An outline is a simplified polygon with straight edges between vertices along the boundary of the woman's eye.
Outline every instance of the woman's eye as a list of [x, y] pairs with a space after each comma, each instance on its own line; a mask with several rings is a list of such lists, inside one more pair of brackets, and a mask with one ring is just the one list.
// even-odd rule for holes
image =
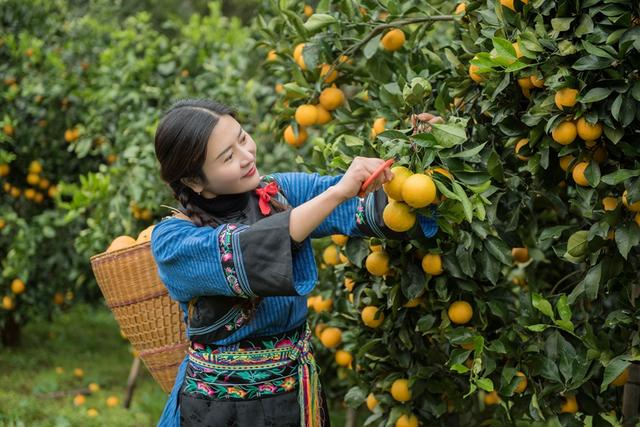
[[225, 162], [229, 161], [230, 159], [231, 161], [232, 155], [231, 153], [226, 159], [225, 157]]

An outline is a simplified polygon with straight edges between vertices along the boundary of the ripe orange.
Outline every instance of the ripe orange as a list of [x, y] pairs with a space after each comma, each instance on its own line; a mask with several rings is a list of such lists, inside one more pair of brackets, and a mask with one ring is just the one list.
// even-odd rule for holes
[[45, 189], [49, 188], [50, 184], [50, 183], [47, 179], [43, 178], [40, 178], [38, 185], [41, 189], [45, 190]]
[[635, 215], [634, 220], [638, 226], [639, 228], [640, 226], [640, 213], [639, 213]]
[[36, 160], [32, 161], [31, 161], [28, 168], [28, 172], [31, 174], [40, 174], [42, 171], [42, 166], [40, 162]]
[[514, 391], [519, 394], [523, 393], [526, 389], [528, 384], [528, 381], [524, 373], [520, 371], [518, 371], [517, 373], [516, 371], [516, 376], [520, 377], [521, 379], [517, 385]]
[[396, 420], [395, 427], [418, 427], [418, 420], [416, 416], [417, 415], [411, 414], [409, 415], [403, 415], [401, 416]]
[[154, 225], [151, 225], [140, 232], [138, 236], [137, 235], [136, 243], [140, 243], [147, 242], [151, 240], [151, 236]]
[[541, 88], [544, 87], [544, 81], [543, 79], [539, 79], [536, 75], [532, 75], [529, 77], [532, 85], [537, 88]]
[[339, 328], [333, 327], [329, 327], [321, 332], [320, 340], [323, 345], [328, 348], [334, 348], [338, 346], [342, 341], [342, 332]]
[[516, 58], [520, 58], [523, 56], [518, 42], [513, 42], [512, 45], [515, 51], [516, 57]]
[[463, 2], [457, 5], [454, 11], [454, 14], [462, 14], [466, 12], [466, 4]]
[[334, 68], [330, 73], [329, 71], [332, 67], [328, 64], [323, 64], [321, 65], [320, 76], [324, 77], [323, 82], [329, 84], [336, 80], [338, 76], [338, 72]]
[[572, 172], [572, 176], [577, 185], [584, 186], [589, 186], [589, 183], [584, 173], [589, 164], [588, 162], [578, 162], [575, 166]]
[[323, 323], [319, 323], [315, 326], [314, 331], [314, 333], [319, 340], [320, 338], [321, 334], [327, 327], [327, 325]]
[[610, 384], [613, 386], [618, 387], [622, 386], [626, 384], [629, 378], [629, 370], [627, 367], [623, 372], [616, 377]]
[[338, 350], [335, 355], [335, 359], [337, 364], [340, 366], [346, 367], [350, 365], [352, 363], [353, 357], [348, 351], [342, 350]]
[[267, 55], [267, 61], [272, 62], [276, 60], [278, 56], [275, 50], [274, 49], [270, 49]]
[[489, 406], [491, 405], [495, 405], [500, 403], [501, 399], [497, 392], [495, 390], [491, 392], [486, 394], [485, 393], [484, 401], [485, 405]]
[[422, 208], [432, 203], [436, 196], [436, 187], [431, 177], [427, 175], [419, 173], [417, 173], [408, 177], [405, 181], [402, 187], [402, 199], [410, 206], [416, 208]]
[[32, 200], [34, 199], [36, 195], [36, 191], [32, 188], [28, 188], [24, 190], [24, 195], [27, 200]]
[[321, 93], [319, 99], [320, 104], [327, 110], [331, 111], [341, 106], [345, 101], [345, 97], [343, 92], [338, 88], [334, 87], [330, 87], [324, 89]]
[[284, 92], [285, 90], [284, 85], [280, 83], [277, 83], [275, 86], [275, 92], [279, 94]]
[[426, 254], [423, 258], [421, 263], [423, 271], [428, 274], [435, 276], [442, 274], [443, 270], [442, 265], [442, 259], [440, 254], [430, 253], [431, 254]]
[[415, 298], [413, 298], [409, 300], [404, 304], [403, 303], [403, 307], [408, 308], [414, 308], [421, 304], [422, 299], [419, 297]]
[[39, 175], [33, 173], [29, 173], [26, 179], [28, 184], [31, 185], [35, 186], [36, 185], [39, 183], [40, 179]]
[[313, 15], [313, 7], [309, 5], [305, 5], [304, 8], [303, 12], [306, 17], [311, 17], [309, 16]]
[[99, 415], [98, 411], [94, 408], [91, 408], [87, 409], [87, 416], [90, 417], [97, 417]]
[[332, 310], [333, 306], [333, 302], [332, 298], [324, 299], [320, 296], [319, 296], [315, 299], [314, 304], [314, 310], [318, 313], [325, 312], [329, 312]]
[[317, 119], [316, 124], [321, 125], [325, 124], [331, 121], [332, 120], [332, 116], [330, 112], [321, 105], [317, 104], [318, 105], [315, 105], [317, 112]]
[[402, 202], [390, 201], [383, 210], [383, 220], [386, 226], [395, 231], [400, 232], [404, 232], [410, 230], [414, 225], [416, 221], [416, 214], [412, 212], [410, 207], [406, 203]]
[[367, 306], [362, 310], [361, 315], [362, 320], [365, 325], [372, 328], [377, 328], [383, 323], [384, 319], [384, 314], [382, 311], [378, 316], [379, 309], [375, 306]]
[[571, 121], [567, 120], [562, 122], [552, 130], [552, 139], [558, 143], [562, 145], [567, 145], [571, 143], [576, 139], [577, 135], [577, 130], [575, 124]]
[[562, 110], [566, 107], [573, 107], [577, 102], [578, 90], [571, 88], [564, 88], [557, 91], [554, 97], [555, 103], [558, 108]]
[[448, 316], [452, 323], [459, 324], [463, 324], [468, 323], [471, 319], [473, 315], [473, 311], [472, 307], [468, 302], [464, 301], [454, 301], [449, 307], [448, 312]]
[[84, 373], [83, 369], [79, 368], [75, 368], [73, 372], [73, 375], [77, 378], [82, 378], [84, 377]]
[[367, 256], [365, 263], [365, 267], [369, 273], [375, 276], [381, 276], [385, 275], [389, 273], [389, 257], [387, 253], [383, 251], [373, 252]]
[[119, 401], [119, 399], [115, 396], [110, 396], [106, 399], [106, 403], [108, 407], [114, 407], [118, 405]]
[[517, 81], [521, 89], [526, 89], [528, 90], [533, 88], [534, 87], [530, 77], [522, 77], [524, 78], [519, 78]]
[[639, 200], [635, 202], [630, 205], [627, 199], [627, 195], [628, 191], [626, 190], [625, 190], [622, 196], [622, 200], [624, 205], [629, 211], [634, 212], [640, 212], [640, 200]]
[[383, 188], [386, 194], [392, 199], [396, 201], [403, 201], [402, 194], [402, 189], [405, 182], [407, 178], [413, 174], [409, 169], [403, 166], [396, 166], [390, 169], [394, 175], [393, 179], [387, 183], [383, 184]]
[[292, 146], [296, 147], [300, 147], [306, 140], [308, 135], [305, 128], [301, 127], [298, 128], [299, 132], [298, 131], [297, 137], [294, 133], [293, 126], [289, 125], [284, 132], [284, 138], [287, 143]]
[[565, 172], [569, 170], [570, 164], [574, 161], [575, 157], [571, 155], [567, 155], [562, 157], [559, 159], [559, 164], [562, 170], [566, 171]]
[[601, 122], [597, 122], [594, 124], [588, 123], [584, 117], [580, 117], [577, 122], [576, 126], [578, 135], [581, 138], [586, 141], [594, 141], [599, 138], [602, 134], [603, 130], [603, 126]]
[[80, 406], [84, 404], [86, 400], [85, 396], [81, 394], [77, 394], [74, 398], [73, 400], [73, 404], [76, 406]]
[[568, 413], [575, 414], [578, 410], [579, 408], [578, 403], [574, 395], [572, 394], [568, 394], [570, 395], [565, 396], [565, 401], [561, 404], [561, 408], [560, 412], [563, 413]]
[[4, 296], [2, 300], [2, 305], [3, 309], [8, 310], [13, 310], [15, 307], [15, 303], [13, 298], [9, 296]]
[[375, 119], [373, 125], [371, 134], [374, 137], [381, 133], [385, 131], [386, 120], [384, 117], [380, 117]]
[[352, 279], [348, 277], [345, 277], [344, 281], [344, 285], [346, 289], [350, 292], [352, 292], [355, 285], [355, 281]]
[[20, 279], [17, 278], [12, 281], [11, 286], [11, 290], [15, 295], [20, 294], [24, 292], [26, 288], [25, 283]]
[[530, 259], [529, 255], [529, 252], [527, 247], [515, 247], [513, 248], [512, 249], [512, 256], [516, 262], [524, 263], [526, 262]]
[[58, 193], [58, 190], [56, 185], [49, 187], [47, 194], [48, 194], [50, 198], [54, 198]]
[[515, 147], [515, 152], [517, 156], [520, 160], [525, 161], [529, 159], [528, 157], [519, 154], [519, 152], [522, 148], [523, 147], [529, 143], [529, 139], [524, 138], [519, 140]]
[[367, 397], [366, 402], [367, 408], [371, 411], [373, 412], [375, 408], [379, 403], [379, 401], [378, 401], [373, 393], [370, 393]]
[[390, 391], [391, 394], [394, 399], [400, 402], [406, 402], [411, 400], [411, 391], [409, 387], [409, 379], [396, 379], [392, 384]]
[[54, 304], [58, 305], [62, 305], [64, 302], [64, 298], [65, 300], [64, 294], [61, 292], [56, 292], [54, 295], [53, 300]]
[[603, 209], [606, 211], [614, 211], [618, 204], [618, 199], [615, 197], [605, 197], [602, 199]]
[[96, 383], [90, 383], [88, 387], [90, 391], [90, 392], [95, 393], [99, 391], [100, 390], [100, 386]]
[[317, 122], [318, 114], [315, 106], [310, 104], [305, 104], [297, 107], [295, 114], [295, 119], [298, 124], [302, 126], [308, 126], [313, 125]]
[[345, 246], [348, 240], [348, 236], [339, 234], [335, 234], [331, 236], [331, 238], [332, 242], [339, 246]]
[[124, 235], [125, 236], [119, 236], [113, 240], [109, 247], [108, 246], [107, 252], [112, 252], [117, 250], [124, 249], [137, 243], [132, 237]]
[[473, 80], [477, 83], [481, 83], [484, 79], [484, 77], [477, 73], [479, 72], [480, 67], [474, 64], [470, 64], [468, 73], [471, 79]]
[[305, 45], [304, 43], [299, 43], [294, 49], [293, 54], [294, 60], [299, 66], [302, 70], [306, 70], [306, 65], [304, 62], [303, 54], [303, 50]]
[[401, 29], [395, 28], [386, 33], [381, 39], [381, 43], [383, 47], [386, 51], [393, 52], [399, 50], [403, 45], [405, 41], [405, 34]]
[[8, 136], [13, 136], [14, 132], [14, 129], [12, 125], [8, 123], [5, 123], [3, 127], [3, 132]]
[[338, 248], [334, 245], [328, 245], [324, 250], [322, 256], [323, 262], [329, 266], [334, 266], [340, 264], [339, 252]]
[[5, 163], [1, 163], [3, 164], [0, 164], [0, 177], [4, 177], [9, 175], [10, 169], [9, 165]]
[[508, 8], [515, 12], [514, 1], [515, 0], [500, 0], [500, 4], [503, 6]]

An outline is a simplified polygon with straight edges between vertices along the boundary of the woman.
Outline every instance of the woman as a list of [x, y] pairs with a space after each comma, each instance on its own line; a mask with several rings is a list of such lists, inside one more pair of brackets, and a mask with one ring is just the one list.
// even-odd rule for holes
[[182, 209], [154, 226], [151, 245], [159, 274], [171, 297], [182, 305], [190, 343], [159, 425], [260, 427], [265, 426], [329, 426], [329, 414], [310, 345], [311, 333], [306, 321], [307, 310], [306, 299], [317, 283], [317, 271], [309, 238], [338, 234], [404, 239], [433, 235], [438, 230], [434, 220], [421, 217], [420, 225], [405, 233], [395, 233], [384, 226], [380, 215], [388, 200], [380, 187], [394, 176], [388, 168], [370, 186], [364, 199], [356, 197], [362, 184], [384, 160], [356, 157], [344, 175], [334, 176], [300, 173], [278, 173], [260, 177], [256, 164], [256, 144], [238, 122], [232, 109], [216, 102], [201, 100], [188, 100], [175, 103], [158, 124], [155, 139], [155, 152], [160, 164], [161, 177], [172, 189]]

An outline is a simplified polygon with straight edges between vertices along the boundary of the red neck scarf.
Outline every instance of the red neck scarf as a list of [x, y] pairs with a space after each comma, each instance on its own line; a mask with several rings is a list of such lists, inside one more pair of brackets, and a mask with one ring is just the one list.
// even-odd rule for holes
[[261, 212], [265, 216], [271, 214], [271, 207], [269, 203], [272, 197], [278, 193], [278, 187], [276, 182], [272, 181], [264, 187], [255, 189], [256, 194], [259, 196], [259, 201], [258, 201]]

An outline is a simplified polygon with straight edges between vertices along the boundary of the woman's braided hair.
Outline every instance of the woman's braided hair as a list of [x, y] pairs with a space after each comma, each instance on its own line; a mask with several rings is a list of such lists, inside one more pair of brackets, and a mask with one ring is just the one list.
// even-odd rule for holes
[[[224, 115], [229, 115], [236, 118], [236, 112], [233, 108], [212, 100], [189, 99], [175, 102], [164, 115], [159, 124], [155, 136], [155, 153], [160, 165], [160, 177], [170, 186], [174, 197], [183, 207], [181, 211], [192, 219], [193, 223], [200, 227], [205, 225], [216, 226], [220, 225], [213, 216], [192, 202], [195, 195], [194, 191], [187, 185], [182, 182], [182, 178], [195, 178], [203, 181], [207, 181], [202, 168], [205, 162], [209, 137], [218, 122], [220, 117]], [[271, 204], [275, 212], [285, 211], [288, 207], [271, 198]]]

